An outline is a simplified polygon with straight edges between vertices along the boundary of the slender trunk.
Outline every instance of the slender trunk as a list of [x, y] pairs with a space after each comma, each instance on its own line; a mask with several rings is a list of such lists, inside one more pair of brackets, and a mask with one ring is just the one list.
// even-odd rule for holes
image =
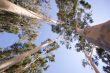
[[92, 60], [91, 56], [88, 56], [86, 52], [86, 51], [83, 50], [83, 51], [85, 55], [89, 61], [95, 72], [96, 73], [100, 73], [95, 64]]
[[22, 61], [27, 57], [38, 52], [40, 49], [45, 47], [48, 46], [48, 45], [53, 43], [53, 41], [49, 41], [49, 42], [43, 45], [42, 45], [39, 47], [35, 49], [33, 49], [22, 54], [18, 56], [16, 56], [16, 57], [9, 60], [8, 61], [1, 64], [0, 65], [0, 72], [3, 72], [4, 71], [13, 65], [21, 61]]
[[32, 62], [31, 61], [28, 65], [27, 63], [23, 69], [21, 69], [21, 72], [25, 71], [30, 68], [33, 63], [35, 63], [36, 60], [40, 58], [38, 58], [36, 59]]
[[110, 21], [108, 21], [106, 22], [101, 24], [86, 28], [82, 29], [78, 28], [76, 28], [76, 33], [77, 31], [79, 35], [85, 37], [83, 38], [87, 39], [88, 42], [92, 43], [97, 46], [109, 52], [110, 52]]
[[29, 17], [34, 18], [41, 20], [45, 20], [49, 22], [51, 22], [57, 24], [58, 24], [58, 22], [50, 18], [48, 18], [48, 17], [38, 13], [36, 13], [32, 11], [26, 9], [17, 5], [14, 5], [16, 4], [9, 2], [11, 1], [5, 0], [0, 0], [0, 9], [3, 10], [10, 12], [11, 12], [21, 15]]

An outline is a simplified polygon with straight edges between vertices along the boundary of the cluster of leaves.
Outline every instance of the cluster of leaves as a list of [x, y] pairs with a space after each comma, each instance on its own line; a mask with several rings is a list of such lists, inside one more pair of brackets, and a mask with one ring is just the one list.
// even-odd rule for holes
[[107, 65], [103, 66], [103, 70], [107, 73], [110, 73], [110, 54], [101, 48], [97, 48], [96, 51], [98, 56], [102, 61], [102, 62], [106, 64]]
[[71, 48], [71, 42], [73, 42], [73, 40], [77, 35], [75, 31], [75, 30], [76, 26], [75, 28], [77, 22], [78, 22], [80, 27], [83, 28], [86, 26], [88, 26], [88, 23], [92, 23], [93, 21], [91, 17], [92, 13], [91, 15], [91, 12], [85, 10], [89, 10], [91, 7], [91, 5], [87, 2], [84, 0], [73, 0], [75, 1], [71, 0], [56, 0], [57, 6], [59, 8], [59, 12], [57, 13], [58, 17], [58, 20], [65, 22], [64, 23], [56, 25], [52, 25], [52, 31], [58, 34], [63, 36], [63, 38], [61, 38], [65, 41], [63, 41], [67, 48]]
[[[18, 42], [13, 44], [13, 45], [10, 46], [5, 48], [1, 48], [0, 55], [1, 53], [0, 59], [3, 60], [13, 58], [14, 55], [17, 55], [22, 53], [23, 52], [33, 48], [33, 47], [30, 46], [34, 46], [36, 45], [31, 42], [31, 41], [35, 40], [37, 38], [38, 34], [36, 30], [37, 29], [39, 28], [39, 24], [38, 24], [36, 19], [33, 19], [21, 16], [13, 13], [0, 10], [0, 32], [5, 32], [14, 34], [18, 35], [19, 39], [23, 41], [22, 42], [25, 40], [27, 41], [24, 43]], [[32, 0], [34, 1], [28, 0], [18, 0], [20, 1], [16, 0], [12, 0], [10, 1], [16, 4], [24, 7], [28, 9], [34, 10], [38, 10], [35, 8], [38, 8], [37, 1], [39, 0]], [[32, 6], [33, 5], [35, 6]]]
[[[25, 33], [29, 33], [31, 35], [30, 33], [35, 34], [36, 34], [37, 31], [35, 30], [39, 28], [39, 25], [36, 19], [29, 18], [25, 17], [12, 13], [4, 11], [0, 11], [0, 32], [7, 32], [16, 34]], [[27, 9], [33, 10], [34, 11], [38, 9], [37, 1], [39, 0], [32, 0], [34, 1], [29, 0], [25, 1], [27, 0], [18, 0], [20, 1], [16, 0], [10, 0], [16, 4], [26, 8]]]
[[[38, 53], [33, 54], [25, 59], [26, 60], [22, 61], [21, 62], [16, 64], [5, 71], [5, 72], [10, 73], [22, 72], [27, 73], [27, 72], [30, 73], [40, 72], [41, 73], [46, 70], [47, 70], [49, 66], [49, 62], [55, 62], [55, 58], [54, 51], [60, 46], [55, 42], [42, 49], [37, 52]], [[36, 45], [31, 43], [25, 43], [20, 42], [16, 43], [12, 45], [9, 47], [5, 48], [5, 49], [4, 51], [0, 51], [0, 63], [6, 62], [6, 61], [15, 57], [27, 51], [31, 51], [29, 50], [37, 48], [36, 47]], [[27, 66], [29, 64], [32, 63], [29, 67], [29, 68], [25, 70], [21, 70]], [[49, 39], [45, 41], [44, 40], [43, 44], [46, 43], [47, 43], [52, 40]]]
[[[78, 43], [77, 41], [75, 48], [76, 47], [77, 52], [79, 52], [83, 50], [87, 51], [88, 55], [91, 52], [92, 48], [91, 44], [89, 43], [75, 32], [76, 25], [78, 24], [78, 26], [82, 27], [80, 28], [84, 28], [90, 25], [87, 24], [94, 22], [93, 21], [93, 20], [91, 16], [92, 15], [90, 10], [89, 12], [90, 8], [91, 10], [91, 5], [87, 2], [84, 0], [62, 0], [64, 1], [60, 0], [56, 0], [57, 5], [59, 9], [59, 12], [56, 14], [58, 15], [58, 19], [64, 22], [63, 24], [56, 25], [52, 25], [52, 31], [57, 33], [62, 36], [63, 36], [63, 41], [61, 41], [61, 45], [63, 43], [65, 46], [66, 44], [67, 49], [73, 48], [71, 46], [72, 42], [73, 43], [75, 42], [72, 40], [77, 39], [78, 39]], [[87, 62], [88, 61], [84, 59], [84, 60], [81, 61], [84, 63], [82, 63], [84, 67], [87, 65], [91, 65]]]
[[[91, 16], [92, 16], [90, 9], [91, 9], [91, 5], [87, 2], [85, 1], [87, 0], [56, 0], [57, 6], [59, 8], [59, 12], [57, 13], [58, 17], [58, 20], [60, 20], [64, 22], [64, 23], [56, 25], [52, 25], [52, 31], [62, 36], [63, 36], [61, 40], [61, 44], [63, 43], [68, 49], [71, 48], [71, 44], [74, 43], [73, 39], [78, 39], [78, 40], [75, 47], [76, 47], [77, 52], [79, 52], [85, 50], [88, 54], [88, 56], [91, 52], [93, 48], [93, 45], [88, 42], [80, 36], [76, 34], [78, 33], [75, 32], [75, 30], [77, 23], [80, 28], [84, 28], [89, 26], [89, 23], [93, 23], [93, 20]], [[98, 57], [94, 56], [93, 55], [92, 59], [94, 63], [98, 66], [98, 59], [99, 61]], [[85, 67], [86, 65], [90, 65], [87, 60], [83, 59], [82, 62], [83, 66]], [[63, 42], [62, 40], [63, 38]], [[106, 69], [105, 67], [104, 69]]]
[[18, 22], [15, 22], [19, 20], [19, 19], [16, 14], [10, 13], [4, 11], [0, 11], [0, 32], [5, 32], [3, 31], [16, 34], [20, 33], [19, 32], [19, 27], [17, 26]]
[[[26, 43], [19, 42], [15, 43], [12, 45], [8, 47], [4, 48], [4, 50], [2, 51], [0, 51], [0, 63], [6, 62], [6, 61], [15, 57], [23, 53], [32, 49], [35, 49], [36, 45], [31, 43]], [[16, 65], [13, 66], [7, 70], [5, 71], [8, 73], [16, 73], [16, 69], [17, 69], [22, 66], [23, 66], [31, 61], [31, 58], [27, 58], [23, 61], [22, 61]]]
[[[92, 56], [92, 60], [97, 67], [99, 65], [99, 59], [101, 59], [103, 63], [105, 63], [105, 65], [103, 66], [103, 71], [105, 71], [106, 73], [110, 73], [110, 55], [109, 52], [105, 51], [104, 49], [101, 48], [96, 48], [96, 53], [97, 53], [97, 55], [94, 55]], [[93, 49], [91, 46], [89, 46], [90, 44], [89, 43], [87, 48], [83, 48], [84, 45], [85, 44], [81, 45], [81, 43], [77, 43], [75, 47], [78, 48], [76, 49], [77, 52], [81, 52], [82, 50], [86, 50], [88, 53], [91, 53], [91, 51]], [[88, 65], [90, 66], [89, 62], [87, 61], [87, 59], [84, 59], [82, 60], [82, 65], [83, 65], [83, 67], [86, 67]], [[86, 45], [87, 46], [87, 45]], [[87, 48], [88, 48], [88, 49]]]
[[[94, 46], [93, 48], [92, 44], [88, 43], [84, 38], [80, 37], [78, 38], [80, 38], [80, 42], [78, 43], [76, 43], [75, 47], [77, 52], [81, 52], [81, 50], [84, 54], [85, 52], [82, 51], [86, 51], [87, 54], [90, 58], [91, 51], [92, 53]], [[98, 62], [99, 58], [95, 55], [93, 56], [91, 56], [92, 60], [92, 63], [93, 61], [95, 65], [98, 66]], [[82, 64], [84, 68], [85, 67], [88, 65], [91, 66], [91, 64], [89, 63], [87, 58], [86, 58], [82, 60]]]
[[[38, 34], [39, 33], [35, 30], [39, 28], [39, 22], [38, 24], [37, 19], [34, 19], [22, 16], [12, 13], [4, 11], [0, 11], [0, 32], [6, 32], [18, 35], [19, 39], [20, 39], [19, 42], [17, 42], [12, 45], [5, 48], [0, 48], [0, 63], [2, 63], [19, 55], [27, 51], [29, 51], [36, 48], [36, 44], [33, 43], [33, 41], [37, 38]], [[49, 45], [45, 48], [44, 49], [39, 51], [39, 52], [28, 57], [23, 61], [19, 62], [21, 63], [16, 64], [8, 69], [8, 70], [4, 71], [7, 73], [14, 73], [18, 72], [20, 73], [24, 67], [32, 62], [32, 63], [27, 70], [23, 71], [25, 73], [33, 73], [38, 72], [36, 73], [41, 73], [44, 71], [42, 70], [47, 70], [48, 66], [49, 67], [48, 63], [50, 62], [54, 62], [55, 60], [55, 56], [52, 52], [58, 48], [57, 46], [58, 44], [54, 42], [53, 44]], [[27, 9], [31, 10], [35, 12], [39, 12], [41, 8], [37, 5], [43, 4], [40, 2], [45, 2], [45, 0], [39, 1], [41, 0], [10, 0], [10, 1]], [[46, 43], [48, 41], [47, 39]], [[49, 50], [44, 50], [47, 49]]]
[[[37, 61], [36, 59], [35, 64], [34, 62], [31, 68], [30, 66], [30, 69], [31, 73], [34, 71], [37, 72], [42, 72], [44, 69], [44, 71], [48, 69], [49, 65], [48, 63], [51, 62], [55, 62], [55, 56], [54, 51], [60, 46], [55, 42], [53, 42], [53, 43], [38, 51], [37, 53], [38, 57], [37, 55]], [[45, 40], [47, 41], [42, 42], [42, 44], [43, 44], [47, 43], [52, 40], [50, 39]], [[36, 56], [35, 58], [36, 54], [34, 54], [35, 60], [36, 58]], [[33, 67], [34, 67], [34, 68], [33, 69]], [[36, 71], [36, 69], [37, 69], [37, 70]]]

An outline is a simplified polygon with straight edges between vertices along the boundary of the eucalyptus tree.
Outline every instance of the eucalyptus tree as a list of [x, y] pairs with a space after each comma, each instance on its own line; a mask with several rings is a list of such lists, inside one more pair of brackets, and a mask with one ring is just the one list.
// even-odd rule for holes
[[[100, 47], [101, 47], [106, 50], [109, 51], [108, 47], [110, 46], [108, 45], [107, 44], [109, 44], [108, 39], [109, 41], [108, 35], [104, 34], [108, 31], [110, 30], [108, 29], [107, 31], [105, 28], [107, 28], [107, 26], [109, 26], [108, 21], [106, 26], [106, 22], [104, 25], [92, 26], [94, 27], [87, 27], [88, 25], [88, 23], [92, 23], [93, 21], [91, 17], [92, 13], [87, 11], [91, 9], [91, 5], [87, 2], [84, 0], [73, 0], [75, 1], [71, 0], [56, 0], [57, 5], [59, 9], [59, 11], [57, 15], [59, 20], [64, 22], [65, 23], [60, 23], [57, 25], [52, 25], [52, 31], [58, 33], [59, 35], [63, 35], [63, 36], [62, 40], [63, 38], [62, 44], [65, 44], [68, 49], [72, 48], [71, 47], [71, 43], [73, 43], [74, 38], [77, 38], [78, 39], [78, 43], [82, 45], [83, 45], [83, 49], [81, 45], [80, 47], [82, 51], [84, 50], [87, 50], [89, 48], [91, 52], [92, 45], [88, 43], [91, 42]], [[21, 8], [22, 11], [27, 11], [26, 9], [22, 9], [22, 7], [20, 7], [8, 1], [5, 2], [8, 2], [11, 6], [12, 4], [12, 8], [14, 6], [18, 8]], [[99, 28], [100, 30], [102, 26], [103, 27], [104, 26], [104, 30], [102, 31], [105, 33], [103, 33], [104, 35], [101, 34]], [[33, 14], [36, 15], [36, 13], [34, 13], [29, 10], [28, 11], [27, 13], [30, 13], [31, 12], [33, 17], [34, 17]], [[90, 61], [92, 66], [95, 68], [92, 64], [93, 63], [91, 59], [87, 56]], [[105, 37], [104, 40], [100, 41], [98, 41], [103, 37]], [[12, 11], [9, 11], [14, 13], [20, 14], [21, 13], [13, 12], [13, 9]], [[42, 19], [49, 19], [45, 17], [43, 18], [42, 16]], [[79, 27], [80, 25], [80, 28], [77, 27], [76, 28], [77, 23]], [[82, 40], [82, 37], [86, 38], [85, 39], [85, 40]], [[98, 31], [96, 33], [94, 30], [94, 29]], [[28, 17], [31, 17], [31, 14], [30, 16], [27, 14]], [[25, 25], [21, 25], [19, 26], [23, 26]], [[95, 40], [98, 38], [99, 40]], [[83, 29], [79, 29], [82, 28], [85, 28]], [[26, 16], [25, 13], [24, 16]], [[87, 38], [88, 41], [86, 41]], [[106, 42], [106, 44], [105, 43], [102, 42]], [[1, 9], [4, 10], [6, 9]], [[88, 31], [90, 30], [91, 32]], [[26, 34], [28, 33], [23, 33]], [[51, 20], [50, 18], [49, 20]], [[52, 22], [54, 22], [53, 20]], [[16, 32], [18, 32], [17, 30]], [[55, 22], [56, 24], [56, 21]], [[24, 28], [23, 29], [24, 31]], [[85, 34], [86, 33], [88, 34]]]
[[[51, 51], [53, 51], [59, 47], [58, 44], [53, 41], [51, 41], [50, 39], [46, 41], [40, 46], [35, 48], [35, 46], [33, 47], [34, 49], [29, 50], [22, 53], [10, 59], [5, 61], [0, 64], [0, 72], [7, 72], [11, 73], [9, 72], [14, 73], [17, 71], [22, 72], [22, 70], [23, 66], [24, 66], [31, 62], [32, 61], [34, 61], [28, 58], [28, 57], [32, 56], [35, 58], [31, 58], [35, 60], [34, 63], [35, 61], [35, 63], [31, 65], [30, 64], [28, 68], [30, 69], [25, 71], [27, 72], [28, 70], [28, 72], [33, 73], [39, 70], [39, 69], [36, 68], [40, 68], [42, 72], [42, 69], [45, 70], [48, 68], [48, 64], [46, 64], [50, 61], [53, 62], [56, 60], [54, 59], [55, 55], [51, 53], [53, 52]], [[36, 61], [36, 57], [39, 57], [37, 60]], [[41, 55], [41, 57], [39, 56], [38, 55]], [[43, 50], [41, 49], [44, 48]], [[36, 55], [37, 53], [37, 56]]]
[[[72, 45], [73, 42], [74, 44], [74, 39], [79, 39], [76, 41], [78, 41], [76, 45], [77, 46], [78, 44], [82, 46], [79, 46], [79, 50], [80, 48], [82, 52], [83, 50], [83, 52], [88, 59], [88, 60], [96, 73], [100, 73], [97, 68], [95, 64], [92, 59], [92, 55], [91, 58], [87, 53], [86, 55], [86, 50], [89, 54], [91, 52], [93, 47], [92, 48], [92, 43], [91, 45], [88, 41], [87, 42], [85, 38], [84, 40], [82, 35], [81, 37], [82, 31], [81, 29], [79, 33], [78, 30], [79, 32], [79, 29], [75, 27], [78, 26], [81, 28], [84, 28], [89, 27], [89, 23], [92, 23], [93, 21], [92, 17], [90, 16], [92, 15], [91, 12], [91, 5], [87, 2], [84, 0], [62, 0], [64, 1], [60, 0], [56, 0], [57, 5], [59, 9], [59, 12], [57, 13], [58, 17], [58, 20], [60, 20], [64, 22], [64, 23], [57, 25], [52, 25], [52, 31], [58, 34], [63, 36], [61, 40], [60, 39], [61, 44], [66, 45], [67, 49], [71, 49], [72, 48], [71, 44]], [[88, 50], [90, 51], [87, 51]]]
[[[15, 14], [11, 12], [4, 11], [2, 10], [4, 9], [0, 10], [0, 32], [7, 32], [17, 34], [19, 34], [18, 37], [21, 38], [24, 36], [28, 37], [25, 39], [29, 39], [33, 36], [38, 35], [37, 31], [35, 30], [39, 28], [39, 24], [36, 19], [33, 19], [25, 17]], [[35, 8], [38, 8], [37, 3], [36, 5], [32, 7], [33, 4], [36, 4], [33, 2], [38, 2], [36, 1], [32, 2], [32, 1], [26, 3], [26, 1], [24, 4], [24, 1], [10, 0], [13, 2], [19, 5], [21, 5], [27, 8], [29, 8], [35, 10]], [[12, 6], [9, 6], [11, 3], [13, 8], [13, 5], [18, 6], [14, 4], [6, 0], [0, 0], [1, 2], [0, 1], [1, 5], [5, 6], [4, 5], [8, 6], [6, 8], [10, 7]], [[10, 9], [12, 8], [8, 8]], [[15, 8], [14, 10], [16, 10]]]
[[[54, 25], [52, 25], [52, 31], [59, 34], [59, 35], [63, 35], [63, 42], [61, 39], [61, 44], [67, 45], [66, 46], [67, 48], [71, 48], [71, 44], [74, 42], [73, 39], [78, 39], [78, 43], [76, 44], [77, 51], [82, 51], [84, 50], [88, 52], [91, 52], [92, 48], [93, 48], [95, 47], [91, 47], [94, 45], [99, 47], [108, 52], [110, 52], [109, 46], [110, 44], [109, 36], [110, 37], [109, 33], [109, 29], [110, 21], [105, 22], [101, 24], [98, 24], [95, 26], [90, 27], [88, 24], [93, 22], [93, 19], [91, 17], [91, 11], [89, 12], [90, 8], [91, 10], [91, 5], [87, 2], [84, 0], [62, 0], [64, 1], [60, 0], [56, 0], [57, 5], [59, 9], [59, 12], [57, 13], [58, 17], [59, 20], [64, 21], [64, 24]], [[108, 64], [109, 58], [108, 60], [109, 55], [107, 55], [102, 58], [101, 57], [102, 61], [106, 61]], [[107, 63], [107, 66], [103, 67], [104, 71], [105, 71], [109, 73], [109, 66]], [[89, 60], [90, 61], [88, 56], [84, 53]], [[93, 61], [95, 63], [93, 64], [99, 65], [92, 60], [91, 61]], [[107, 61], [104, 59], [106, 56], [107, 60]], [[103, 55], [105, 54], [101, 54], [99, 55]], [[101, 50], [99, 49], [98, 49], [99, 51]], [[91, 58], [93, 58], [92, 56]]]
[[[47, 20], [45, 21], [51, 22], [57, 24], [58, 22], [54, 20], [53, 20], [50, 18], [49, 18], [46, 16], [40, 13], [37, 13], [39, 12], [35, 10], [33, 10], [37, 12], [35, 12], [34, 12], [28, 9], [26, 9], [15, 4], [7, 0], [1, 0], [0, 3], [0, 9], [3, 10], [14, 13], [25, 16], [38, 19], [39, 20]], [[35, 3], [39, 0], [34, 1], [36, 0], [32, 1]], [[26, 3], [26, 1], [24, 1], [25, 2], [24, 5], [27, 6]], [[14, 1], [19, 2], [21, 2], [19, 1], [14, 0]], [[34, 8], [30, 7], [32, 8], [30, 9], [36, 9]], [[27, 2], [31, 2], [29, 1], [27, 1]], [[34, 4], [33, 7], [35, 7]], [[22, 3], [23, 1], [21, 0]], [[30, 4], [33, 2], [29, 3]]]
[[[17, 42], [12, 45], [7, 47], [8, 48], [4, 48], [5, 50], [2, 51], [3, 48], [1, 48], [0, 54], [2, 55], [0, 55], [1, 61], [0, 60], [1, 67], [0, 65], [1, 69], [2, 67], [1, 72], [4, 71], [8, 73], [16, 73], [18, 71], [22, 70], [22, 68], [26, 67], [24, 66], [30, 63], [34, 59], [36, 60], [33, 64], [28, 67], [30, 68], [26, 70], [26, 73], [28, 72], [32, 73], [33, 71], [33, 73], [37, 71], [40, 72], [42, 72], [42, 70], [46, 70], [49, 66], [48, 67], [48, 62], [52, 62], [54, 61], [54, 57], [55, 57], [52, 53], [49, 55], [50, 52], [56, 49], [51, 47], [53, 47], [52, 44], [49, 51], [49, 46], [47, 52], [45, 52], [48, 56], [44, 55], [43, 56], [44, 52], [44, 51], [36, 49], [35, 49], [36, 45], [32, 42], [38, 37], [38, 32], [36, 31], [39, 27], [39, 23], [37, 22], [38, 20], [34, 18], [28, 18], [29, 16], [27, 17], [23, 16], [18, 12], [16, 15], [15, 13], [17, 12], [16, 9], [14, 9], [16, 12], [13, 12], [13, 7], [17, 7], [18, 9], [20, 8], [26, 11], [32, 15], [32, 13], [34, 17], [38, 17], [35, 15], [38, 13], [34, 13], [34, 15], [32, 11], [29, 10], [32, 10], [36, 12], [39, 12], [37, 11], [41, 9], [38, 7], [39, 1], [37, 0], [32, 1], [30, 0], [10, 0], [13, 2], [10, 2], [6, 0], [0, 0], [2, 2], [0, 2], [3, 6], [5, 5], [7, 6], [8, 4], [9, 11], [5, 9], [0, 8], [3, 9], [0, 12], [0, 32], [6, 32], [18, 35], [18, 36], [20, 40], [20, 41]], [[37, 50], [36, 52], [38, 51], [37, 56], [36, 54], [37, 53], [32, 53], [32, 49], [33, 50]], [[46, 17], [43, 19], [47, 19], [47, 17], [43, 15], [42, 16]], [[39, 57], [37, 61], [36, 59], [36, 57]], [[12, 10], [10, 7], [11, 4], [12, 8]], [[34, 54], [35, 56], [35, 58], [33, 58]], [[31, 59], [30, 56], [32, 56], [33, 57]], [[4, 4], [4, 5], [2, 4], [3, 2]], [[25, 8], [22, 8], [23, 6]], [[38, 56], [41, 55], [40, 57]], [[14, 64], [17, 63], [19, 64]], [[19, 4], [20, 6], [18, 6]], [[21, 5], [22, 7], [20, 7]], [[9, 10], [11, 9], [11, 11]], [[20, 11], [19, 9], [18, 11]], [[49, 44], [48, 42], [47, 44]], [[39, 69], [40, 67], [40, 71]], [[26, 8], [28, 9], [25, 9]], [[20, 15], [17, 15], [18, 14]], [[36, 51], [33, 51], [34, 52]], [[27, 53], [29, 54], [26, 54]], [[23, 60], [25, 61], [22, 61]], [[49, 61], [46, 61], [47, 60]], [[18, 63], [19, 62], [21, 63]], [[13, 65], [15, 66], [12, 66]]]
[[[109, 73], [110, 71], [110, 65], [109, 67], [110, 62], [109, 57], [110, 57], [109, 53], [110, 55], [109, 42], [110, 44], [109, 39], [109, 35], [110, 37], [109, 32], [110, 21], [105, 21], [107, 22], [101, 23], [101, 24], [86, 28], [82, 29], [78, 28], [75, 30], [82, 36], [86, 39], [87, 39], [88, 42], [92, 43], [97, 46], [98, 46], [96, 49], [96, 53], [97, 53], [96, 57], [98, 58], [98, 56], [100, 60], [101, 59], [103, 63], [107, 64], [103, 66], [103, 70], [107, 73]], [[98, 63], [97, 61], [96, 65]]]

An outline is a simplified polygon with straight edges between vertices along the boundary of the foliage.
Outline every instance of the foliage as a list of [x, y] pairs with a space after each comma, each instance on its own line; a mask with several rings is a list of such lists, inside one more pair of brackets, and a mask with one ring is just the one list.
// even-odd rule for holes
[[85, 67], [88, 65], [90, 65], [87, 60], [83, 59], [82, 62], [82, 66]]
[[103, 70], [107, 73], [110, 73], [110, 54], [101, 48], [97, 48], [96, 51], [98, 56], [102, 61], [102, 62], [106, 64], [107, 65], [103, 66]]
[[[57, 13], [59, 22], [60, 21], [63, 21], [64, 23], [56, 25], [52, 25], [52, 31], [62, 36], [62, 40], [60, 40], [61, 44], [66, 45], [67, 49], [71, 49], [72, 48], [71, 44], [72, 44], [74, 39], [78, 39], [77, 43], [75, 47], [77, 48], [77, 52], [84, 50], [89, 54], [91, 53], [93, 47], [92, 46], [92, 45], [76, 33], [75, 30], [77, 23], [78, 23], [81, 28], [84, 28], [90, 25], [88, 24], [93, 22], [91, 11], [88, 11], [91, 9], [91, 5], [87, 2], [84, 0], [56, 0], [57, 6], [59, 8], [59, 12]], [[6, 61], [7, 60], [32, 49], [35, 49], [36, 45], [32, 42], [37, 38], [38, 34], [36, 30], [37, 29], [39, 28], [39, 24], [36, 19], [29, 18], [17, 15], [9, 12], [1, 11], [0, 12], [0, 32], [6, 32], [10, 33], [17, 34], [20, 40], [21, 41], [17, 42], [10, 46], [3, 49], [3, 48], [0, 48], [1, 52], [0, 50], [0, 63], [2, 63]], [[53, 44], [49, 45], [41, 50], [39, 50], [39, 52], [28, 57], [23, 61], [19, 62], [21, 63], [16, 64], [4, 72], [11, 73], [21, 72], [28, 73], [42, 73], [43, 71], [48, 69], [49, 65], [48, 63], [50, 62], [54, 62], [55, 60], [55, 56], [53, 52], [55, 50], [60, 46], [55, 42]], [[49, 2], [45, 0], [10, 0], [16, 4], [33, 11], [36, 12], [40, 11], [41, 8], [37, 5], [42, 5], [42, 2], [44, 2], [48, 4]], [[99, 56], [102, 60], [102, 61], [106, 63], [108, 65], [103, 67], [104, 71], [108, 72], [109, 73], [110, 71], [109, 62], [109, 55], [102, 54], [102, 52], [98, 52]], [[87, 60], [83, 59], [82, 61], [82, 65], [85, 67], [86, 65], [90, 65]], [[98, 66], [98, 60], [95, 55], [93, 58], [93, 62]], [[25, 68], [28, 64], [30, 64], [28, 68], [29, 69], [23, 70], [21, 69]], [[47, 41], [52, 41], [49, 39], [41, 43], [47, 43]]]
[[[49, 65], [49, 62], [55, 62], [55, 58], [54, 51], [55, 50], [60, 46], [55, 42], [51, 44], [44, 48], [40, 50], [39, 51], [39, 52], [32, 55], [28, 57], [23, 61], [19, 62], [21, 63], [16, 64], [5, 71], [5, 72], [10, 73], [22, 72], [26, 72], [27, 73], [27, 72], [32, 73], [39, 71], [42, 72], [48, 69]], [[31, 51], [29, 50], [37, 48], [36, 47], [36, 45], [31, 43], [25, 43], [19, 42], [17, 43], [16, 43], [12, 45], [9, 47], [5, 48], [4, 52], [1, 52], [0, 59], [0, 63], [2, 63], [19, 55], [27, 51]], [[24, 68], [29, 64], [32, 63], [26, 70], [21, 70]], [[47, 43], [47, 42], [52, 40], [49, 39], [45, 41], [42, 43]]]
[[73, 42], [73, 40], [75, 37], [78, 38], [80, 37], [76, 34], [75, 30], [75, 27], [78, 20], [78, 22], [81, 28], [85, 28], [83, 27], [88, 26], [88, 23], [92, 23], [93, 21], [91, 17], [91, 15], [92, 15], [90, 11], [88, 11], [91, 7], [91, 5], [87, 2], [83, 0], [73, 0], [75, 1], [71, 0], [56, 0], [57, 6], [59, 8], [59, 12], [57, 13], [58, 17], [58, 20], [65, 22], [64, 23], [56, 25], [52, 25], [52, 31], [58, 34], [63, 36], [63, 39], [62, 37], [64, 44], [68, 49], [71, 48], [71, 42]]
[[[24, 34], [27, 34], [29, 35], [25, 37], [29, 37], [28, 36], [30, 37], [32, 32], [32, 34], [38, 34], [36, 33], [37, 31], [35, 30], [39, 28], [39, 25], [36, 19], [33, 19], [25, 17], [12, 13], [4, 11], [0, 11], [0, 32], [7, 32], [17, 34], [22, 34], [24, 35], [22, 36], [26, 36]], [[32, 0], [34, 1], [29, 0], [25, 1], [27, 0], [18, 0], [20, 1], [16, 0], [10, 0], [13, 2], [18, 5], [22, 6], [26, 8], [34, 11], [38, 9], [37, 1], [39, 0]]]
[[[75, 47], [76, 47], [77, 52], [78, 52], [82, 51], [84, 53], [83, 51], [86, 51], [89, 58], [89, 53], [90, 55], [93, 48], [93, 45], [86, 40], [81, 36], [78, 35], [75, 30], [76, 26], [80, 27], [81, 28], [87, 28], [89, 25], [89, 23], [93, 23], [92, 14], [90, 8], [91, 10], [91, 5], [85, 0], [56, 0], [57, 6], [59, 8], [59, 12], [57, 13], [58, 17], [58, 20], [65, 22], [64, 23], [56, 25], [52, 25], [52, 31], [62, 36], [61, 43], [62, 44], [63, 42], [63, 45], [66, 45], [67, 49], [71, 49], [73, 47], [70, 45], [73, 45], [71, 44], [75, 42], [73, 40], [77, 39], [77, 42]], [[86, 65], [91, 65], [91, 66], [93, 65], [89, 64], [88, 60], [91, 60], [89, 59], [87, 60], [85, 59], [82, 60], [82, 64], [85, 68]], [[92, 63], [96, 63], [94, 64], [98, 65], [98, 59], [97, 61], [95, 57], [92, 57]]]
[[[13, 44], [12, 45], [5, 48], [0, 48], [0, 63], [2, 63], [19, 55], [23, 53], [32, 49], [35, 49], [37, 45], [32, 42], [38, 37], [38, 34], [37, 29], [39, 28], [39, 24], [37, 20], [35, 19], [29, 18], [22, 16], [20, 16], [16, 14], [4, 11], [0, 11], [0, 32], [5, 32], [14, 34], [18, 35], [19, 39], [19, 41]], [[45, 50], [44, 49], [39, 51], [39, 52], [28, 57], [23, 61], [19, 62], [21, 63], [16, 64], [5, 71], [7, 73], [15, 73], [19, 72], [18, 73], [22, 72], [27, 73], [27, 72], [29, 73], [33, 73], [38, 72], [36, 73], [41, 73], [44, 71], [42, 70], [47, 70], [49, 66], [48, 63], [50, 62], [54, 62], [55, 60], [55, 55], [51, 52], [55, 50], [56, 50], [58, 44], [54, 43], [48, 46], [48, 50], [43, 51]], [[42, 7], [43, 6], [37, 6], [43, 3], [40, 2], [45, 2], [45, 0], [41, 1], [35, 0], [11, 0], [12, 2], [25, 8], [31, 10], [35, 12], [39, 12]], [[32, 63], [29, 67], [29, 68], [25, 70], [21, 70], [26, 66], [31, 63]]]

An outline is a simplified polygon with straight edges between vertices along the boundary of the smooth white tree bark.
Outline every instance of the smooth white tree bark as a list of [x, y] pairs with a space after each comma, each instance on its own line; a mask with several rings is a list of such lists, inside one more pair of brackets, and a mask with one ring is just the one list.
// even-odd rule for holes
[[95, 72], [96, 73], [100, 73], [98, 69], [92, 59], [91, 54], [90, 56], [88, 55], [87, 54], [85, 50], [83, 50], [83, 52], [91, 65]]
[[60, 23], [48, 17], [43, 15], [36, 12], [34, 12], [30, 10], [28, 10], [20, 6], [16, 5], [13, 3], [7, 0], [0, 0], [0, 9], [3, 10], [10, 12], [11, 12], [21, 15], [29, 17], [34, 18], [41, 20], [45, 20], [49, 22], [51, 22], [56, 24]]
[[31, 56], [31, 55], [36, 53], [41, 49], [53, 43], [55, 41], [50, 41], [42, 45], [41, 46], [26, 52], [25, 52], [22, 54], [11, 59], [1, 64], [0, 65], [0, 72], [2, 72], [6, 70], [10, 67], [16, 64], [17, 63], [18, 63], [24, 60], [26, 57]]

